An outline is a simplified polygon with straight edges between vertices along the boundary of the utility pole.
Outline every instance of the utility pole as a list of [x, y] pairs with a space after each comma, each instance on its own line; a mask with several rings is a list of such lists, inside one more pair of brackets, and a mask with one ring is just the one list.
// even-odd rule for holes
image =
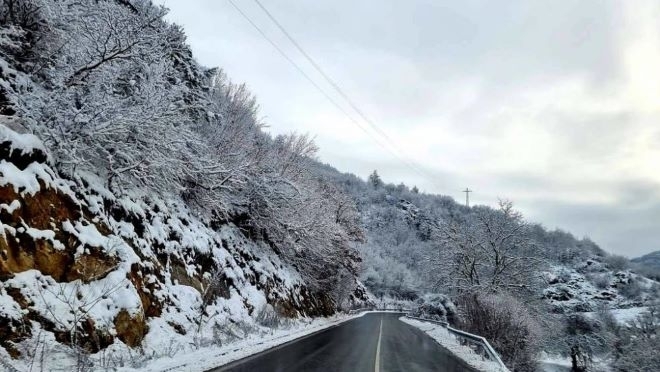
[[469, 207], [469, 193], [473, 191], [468, 188], [466, 188], [466, 189], [461, 192], [467, 193], [466, 194], [466, 207]]

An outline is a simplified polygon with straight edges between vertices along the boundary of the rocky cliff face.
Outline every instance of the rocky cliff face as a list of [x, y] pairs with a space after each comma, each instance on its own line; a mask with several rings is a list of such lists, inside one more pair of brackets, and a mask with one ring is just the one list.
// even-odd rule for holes
[[197, 217], [178, 197], [167, 198], [135, 192], [112, 192], [91, 174], [73, 180], [60, 177], [49, 164], [48, 152], [37, 138], [29, 134], [21, 134], [0, 124], [0, 345], [11, 357], [18, 358], [25, 352], [27, 344], [47, 335], [60, 343], [90, 352], [139, 347], [143, 350], [162, 350], [166, 344], [219, 341], [231, 338], [237, 329], [259, 326], [254, 319], [269, 311], [283, 317], [330, 315], [335, 309], [330, 297], [310, 293], [293, 268], [288, 267], [264, 244], [250, 240], [233, 224], [216, 222]]

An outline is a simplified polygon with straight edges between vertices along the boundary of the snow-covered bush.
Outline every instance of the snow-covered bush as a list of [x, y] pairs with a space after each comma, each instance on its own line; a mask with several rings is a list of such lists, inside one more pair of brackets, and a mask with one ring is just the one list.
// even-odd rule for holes
[[591, 318], [581, 314], [571, 314], [566, 317], [565, 324], [564, 340], [566, 349], [570, 354], [573, 367], [575, 371], [586, 371], [590, 368], [594, 355], [601, 352], [606, 348], [608, 337], [603, 331], [603, 324], [596, 319]]
[[279, 327], [281, 318], [272, 305], [268, 304], [264, 304], [257, 312], [255, 320], [259, 325], [273, 329]]
[[536, 359], [540, 349], [542, 334], [540, 325], [524, 304], [514, 297], [506, 293], [490, 294], [473, 293], [461, 296], [458, 301], [460, 317], [460, 327], [470, 332], [486, 338], [501, 356], [504, 362], [511, 370], [520, 371], [537, 371]]
[[660, 309], [656, 306], [651, 306], [648, 311], [644, 313], [632, 321], [622, 332], [622, 336], [616, 349], [615, 359], [612, 365], [619, 371], [634, 371], [651, 372], [660, 370], [660, 335]]
[[630, 277], [626, 283], [619, 284], [618, 287], [620, 293], [627, 298], [633, 300], [642, 300], [643, 288], [638, 277]]
[[609, 288], [612, 280], [612, 276], [610, 272], [604, 273], [590, 273], [586, 275], [590, 282], [594, 284], [594, 286], [600, 289], [605, 289]]
[[436, 277], [437, 282], [449, 285], [457, 292], [472, 291], [531, 291], [537, 278], [536, 269], [539, 265], [537, 246], [530, 233], [530, 227], [520, 212], [515, 210], [512, 203], [508, 201], [500, 201], [499, 209], [495, 210], [490, 208], [481, 206], [475, 207], [469, 214], [444, 221], [438, 230], [437, 237], [442, 248], [429, 256], [429, 275]]
[[608, 255], [603, 259], [603, 263], [611, 270], [615, 272], [622, 271], [626, 270], [630, 268], [630, 260], [624, 256], [616, 255]]
[[416, 301], [416, 305], [412, 310], [412, 316], [448, 322], [452, 324], [456, 322], [457, 310], [455, 305], [448, 296], [441, 294], [428, 294]]

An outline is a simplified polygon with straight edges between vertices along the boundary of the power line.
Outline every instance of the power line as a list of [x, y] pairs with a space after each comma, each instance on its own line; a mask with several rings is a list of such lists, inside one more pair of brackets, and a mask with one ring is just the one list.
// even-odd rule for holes
[[333, 88], [339, 93], [358, 114], [366, 122], [378, 133], [385, 138], [396, 148], [396, 145], [389, 136], [374, 124], [363, 112], [338, 85], [320, 66], [301, 46], [279, 22], [274, 17], [263, 5], [259, 0], [254, 0], [257, 4], [296, 48], [310, 63]]
[[[434, 185], [435, 183], [432, 178], [427, 175], [413, 163], [404, 157], [391, 150], [388, 146], [384, 145], [379, 138], [375, 137], [357, 120], [351, 115], [340, 105], [324, 90], [281, 48], [271, 39], [265, 33], [248, 15], [231, 0], [227, 0], [259, 33], [268, 42], [307, 80], [329, 101], [380, 146], [390, 153], [423, 177], [429, 179]], [[294, 45], [312, 65], [324, 78], [349, 104], [358, 115], [375, 131], [388, 141], [388, 143], [403, 155], [403, 151], [399, 150], [393, 140], [369, 119], [345, 93], [341, 89], [302, 48], [291, 36], [284, 28], [260, 2], [255, 0], [258, 5]]]
[[295, 47], [333, 88], [370, 127], [381, 136], [397, 151], [403, 156], [401, 160], [414, 170], [425, 178], [427, 178], [433, 183], [435, 183], [432, 177], [428, 175], [413, 162], [408, 160], [404, 151], [400, 149], [395, 141], [385, 132], [376, 125], [340, 87], [321, 67], [311, 55], [305, 51], [302, 47], [284, 27], [259, 0], [254, 0], [257, 5], [261, 8], [268, 17], [280, 30]]
[[[227, 1], [253, 26], [265, 40], [267, 40], [297, 71], [310, 83], [329, 101], [341, 112], [349, 118], [354, 123], [368, 135], [372, 136], [363, 125], [349, 114], [349, 113], [326, 92], [291, 58], [273, 41], [265, 33], [256, 23], [231, 0]], [[388, 148], [383, 145], [378, 139], [371, 137], [382, 147], [391, 152]], [[395, 156], [398, 154], [391, 153]]]

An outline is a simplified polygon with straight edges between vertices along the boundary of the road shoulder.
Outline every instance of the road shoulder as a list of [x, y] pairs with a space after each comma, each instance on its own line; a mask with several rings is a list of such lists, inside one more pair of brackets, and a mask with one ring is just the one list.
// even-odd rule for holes
[[419, 329], [424, 332], [457, 358], [464, 361], [470, 366], [478, 371], [489, 372], [501, 372], [500, 366], [493, 361], [485, 360], [474, 352], [470, 347], [463, 345], [441, 325], [409, 318], [404, 316], [398, 319], [401, 321]]

